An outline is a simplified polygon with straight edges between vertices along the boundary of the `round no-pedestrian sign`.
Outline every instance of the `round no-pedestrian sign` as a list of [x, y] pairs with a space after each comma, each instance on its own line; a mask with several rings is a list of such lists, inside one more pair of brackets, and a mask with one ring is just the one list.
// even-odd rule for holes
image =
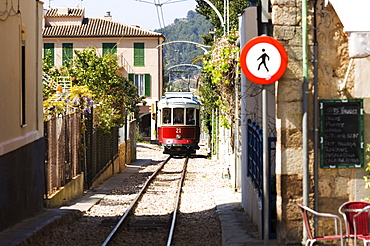
[[255, 83], [264, 85], [273, 83], [277, 81], [284, 73], [287, 67], [288, 59], [286, 51], [282, 44], [277, 40], [271, 37], [267, 36], [260, 36], [253, 39], [246, 43], [242, 50], [240, 58], [240, 62], [242, 70], [246, 77], [251, 81]]

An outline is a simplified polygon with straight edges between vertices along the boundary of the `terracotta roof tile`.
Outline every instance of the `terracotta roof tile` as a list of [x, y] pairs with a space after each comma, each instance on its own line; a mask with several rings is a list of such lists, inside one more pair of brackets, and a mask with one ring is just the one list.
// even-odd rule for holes
[[58, 9], [49, 9], [45, 12], [44, 16], [47, 17], [80, 17], [84, 15], [84, 9], [76, 9], [68, 8], [68, 14], [60, 14], [58, 11]]
[[145, 30], [137, 27], [124, 24], [109, 20], [98, 18], [84, 18], [81, 25], [67, 25], [45, 26], [43, 30], [43, 37], [160, 37], [164, 34]]

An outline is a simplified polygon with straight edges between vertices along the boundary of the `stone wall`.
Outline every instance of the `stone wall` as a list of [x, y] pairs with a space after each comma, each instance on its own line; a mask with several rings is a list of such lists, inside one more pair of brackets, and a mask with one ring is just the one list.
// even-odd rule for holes
[[[302, 218], [296, 203], [302, 201], [303, 194], [302, 187], [302, 100], [303, 96], [302, 87], [303, 78], [302, 67], [302, 52], [301, 1], [271, 0], [272, 8], [272, 20], [274, 27], [274, 37], [284, 44], [287, 51], [289, 61], [287, 70], [283, 77], [276, 83], [276, 117], [277, 139], [277, 188], [278, 240], [280, 245], [299, 244], [302, 239]], [[351, 98], [353, 79], [353, 75], [351, 71], [347, 84], [347, 89], [343, 91], [341, 85], [347, 70], [349, 61], [347, 46], [347, 36], [343, 31], [343, 26], [331, 5], [324, 7], [324, 0], [318, 0], [317, 5], [313, 7], [314, 1], [308, 1], [309, 50], [308, 54], [309, 60], [309, 99], [308, 128], [310, 188], [309, 196], [310, 200], [309, 207], [314, 208], [314, 152], [313, 148], [314, 138], [314, 100], [313, 95], [314, 91], [313, 82], [314, 77], [313, 64], [314, 12], [316, 6], [318, 55], [318, 91], [319, 99], [328, 99]], [[354, 171], [350, 169], [318, 169], [318, 198], [320, 212], [329, 212], [338, 214], [338, 206], [349, 199], [349, 186]]]
[[301, 219], [295, 204], [302, 196], [302, 100], [302, 56], [301, 19], [301, 10], [295, 1], [276, 0], [272, 2], [272, 22], [274, 26], [274, 37], [284, 45], [288, 54], [288, 66], [284, 75], [276, 84], [276, 118], [277, 140], [276, 163], [277, 195], [277, 213], [278, 219], [277, 236], [279, 244], [299, 243], [301, 232]]
[[[349, 65], [348, 46], [348, 39], [347, 35], [343, 30], [343, 26], [335, 11], [331, 5], [324, 6], [324, 1], [320, 1], [317, 5], [317, 31], [318, 53], [318, 91], [319, 99], [348, 99], [353, 98], [353, 78], [354, 76], [353, 69], [350, 70], [349, 76], [346, 82], [346, 89], [344, 90], [343, 84], [345, 80], [345, 76]], [[338, 207], [344, 202], [349, 200], [351, 196], [349, 190], [355, 169], [346, 168], [332, 169], [327, 169], [319, 168], [318, 173], [318, 211], [327, 212], [338, 214]]]

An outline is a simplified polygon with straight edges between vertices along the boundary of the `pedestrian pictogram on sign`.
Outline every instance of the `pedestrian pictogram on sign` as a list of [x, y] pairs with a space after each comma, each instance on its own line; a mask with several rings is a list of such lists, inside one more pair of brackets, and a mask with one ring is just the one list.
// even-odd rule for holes
[[286, 69], [287, 65], [287, 54], [284, 47], [280, 42], [273, 38], [268, 36], [260, 36], [251, 40], [243, 47], [240, 58], [241, 67], [243, 72], [247, 78], [251, 81], [255, 83], [262, 84], [270, 84], [276, 82], [284, 73]]
[[257, 60], [261, 59], [261, 62], [258, 67], [258, 69], [259, 71], [262, 64], [263, 64], [267, 71], [268, 73], [269, 71], [266, 64], [266, 57], [269, 61], [269, 56], [265, 53], [265, 49], [262, 49], [263, 54], [257, 59]]

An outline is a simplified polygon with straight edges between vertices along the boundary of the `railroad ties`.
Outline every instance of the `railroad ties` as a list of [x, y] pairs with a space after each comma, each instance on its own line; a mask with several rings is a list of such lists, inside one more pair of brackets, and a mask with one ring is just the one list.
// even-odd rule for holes
[[[176, 223], [176, 217], [181, 195], [181, 189], [183, 185], [186, 173], [187, 164], [189, 157], [182, 159], [169, 157], [167, 160], [163, 161], [142, 186], [140, 190], [122, 217], [118, 219], [114, 218], [109, 218], [102, 221], [101, 226], [115, 226], [102, 245], [118, 245], [128, 240], [133, 241], [127, 237], [133, 237], [140, 241], [140, 239], [146, 240], [142, 235], [143, 230], [150, 231], [150, 237], [163, 242], [162, 244], [171, 245]], [[169, 202], [172, 198], [173, 203]]]

